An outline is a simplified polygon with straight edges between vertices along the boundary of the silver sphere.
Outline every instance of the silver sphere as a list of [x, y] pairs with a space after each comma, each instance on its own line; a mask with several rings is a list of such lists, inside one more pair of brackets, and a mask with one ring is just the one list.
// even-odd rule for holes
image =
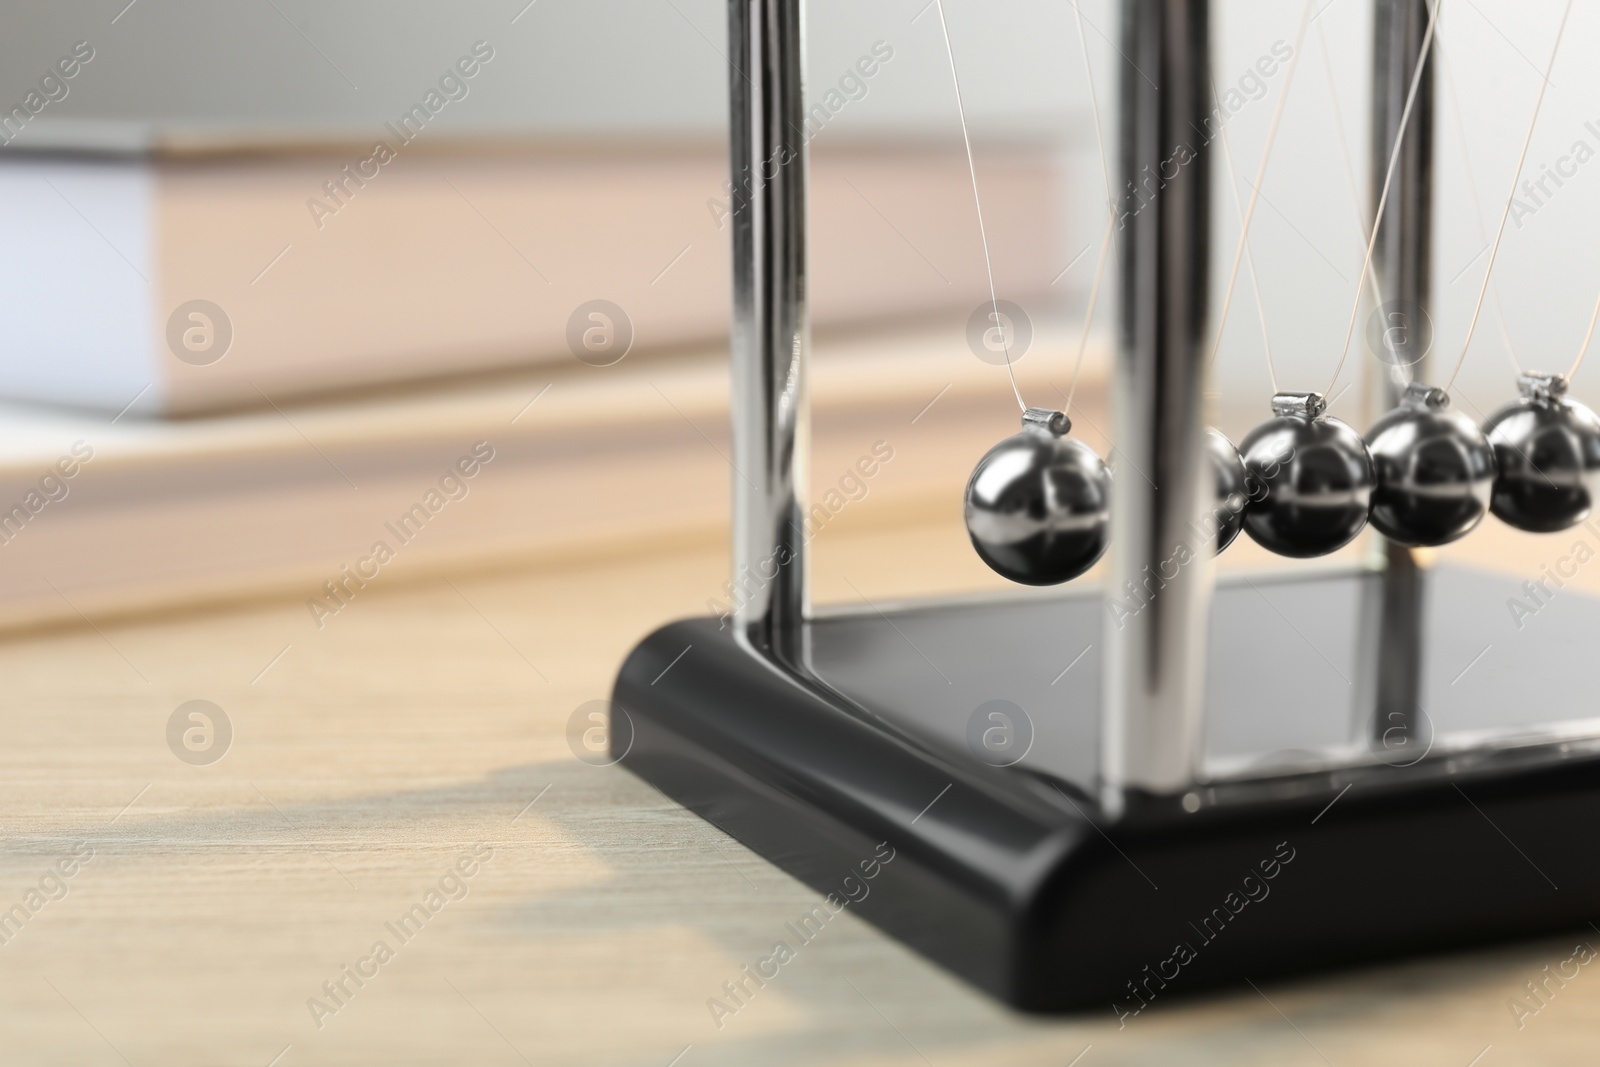
[[1479, 428], [1465, 415], [1448, 409], [1449, 397], [1443, 390], [1412, 382], [1399, 405], [1377, 421], [1365, 436], [1376, 477], [1370, 512], [1370, 523], [1390, 540], [1405, 546], [1436, 546], [1455, 541], [1475, 528], [1487, 513], [1496, 472], [1495, 452]]
[[1493, 486], [1490, 508], [1499, 519], [1521, 530], [1538, 533], [1559, 531], [1581, 523], [1589, 516], [1600, 487], [1600, 420], [1589, 407], [1565, 397], [1567, 382], [1561, 375], [1525, 374], [1518, 379], [1522, 397], [1497, 410], [1483, 426], [1500, 468]]
[[979, 461], [965, 489], [965, 522], [978, 556], [1000, 575], [1021, 584], [1048, 585], [1070, 581], [1092, 568], [1109, 545], [1110, 473], [1103, 460], [1084, 444], [1065, 436], [1071, 425], [1064, 413], [1030, 408], [1023, 417], [1023, 431], [997, 444]]
[[1205, 446], [1215, 483], [1215, 504], [1213, 513], [1217, 526], [1215, 552], [1219, 554], [1233, 542], [1243, 527], [1247, 501], [1247, 474], [1239, 453], [1230, 439], [1215, 429], [1207, 431]]
[[1276, 554], [1297, 558], [1311, 558], [1332, 552], [1351, 542], [1366, 525], [1374, 479], [1373, 464], [1361, 436], [1345, 422], [1324, 414], [1327, 405], [1321, 394], [1279, 394], [1272, 399], [1276, 417], [1255, 428], [1243, 440], [1240, 452], [1249, 477], [1249, 501], [1243, 525], [1254, 541]]

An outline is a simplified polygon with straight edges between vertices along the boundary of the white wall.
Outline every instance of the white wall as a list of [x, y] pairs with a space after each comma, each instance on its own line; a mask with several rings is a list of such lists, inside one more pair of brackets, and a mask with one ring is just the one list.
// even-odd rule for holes
[[[393, 0], [218, 2], [214, 0], [141, 0], [64, 4], [43, 0], [13, 0], [0, 15], [0, 101], [19, 97], [74, 41], [87, 38], [98, 51], [90, 72], [50, 114], [186, 125], [309, 124], [354, 127], [379, 124], [410, 104], [476, 39], [488, 40], [499, 56], [462, 123], [580, 134], [623, 131], [717, 133], [725, 127], [726, 5], [722, 0], [534, 0], [452, 0], [448, 3]], [[972, 61], [966, 74], [975, 118], [1006, 120], [1053, 114], [1073, 100], [1074, 86], [1060, 72], [1057, 42], [1067, 40], [1071, 6], [1030, 0], [949, 0], [950, 30]], [[935, 12], [911, 22], [926, 0], [819, 0], [808, 7], [812, 80], [831, 81], [880, 37], [906, 52], [895, 84], [874, 92], [873, 111], [881, 122], [939, 124], [953, 112]], [[1090, 0], [1085, 10], [1110, 31], [1106, 0]]]

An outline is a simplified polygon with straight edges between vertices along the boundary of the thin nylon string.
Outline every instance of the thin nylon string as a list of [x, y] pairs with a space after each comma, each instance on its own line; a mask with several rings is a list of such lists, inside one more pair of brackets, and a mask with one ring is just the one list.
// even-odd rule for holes
[[1516, 195], [1517, 186], [1536, 125], [1537, 120], [1572, 6], [1572, 0], [1566, 1], [1553, 45], [1542, 78], [1501, 218], [1491, 250], [1483, 279], [1463, 346], [1454, 369], [1445, 386], [1446, 391], [1452, 387], [1464, 363], [1482, 308], [1511, 207]]
[[1241, 223], [1240, 233], [1219, 318], [1217, 332], [1209, 362], [1214, 362], [1220, 347], [1237, 280], [1240, 263], [1244, 256], [1249, 228], [1256, 208], [1270, 155], [1284, 110], [1303, 46], [1303, 42], [1315, 0], [1307, 0], [1303, 8], [1297, 32], [1294, 50], [1285, 74], [1285, 82], [1274, 110], [1263, 151], [1252, 187], [1252, 193]]
[[[1324, 32], [1319, 24], [1317, 29], [1324, 70], [1328, 82], [1337, 135], [1351, 196], [1351, 201], [1361, 239], [1364, 243], [1370, 238], [1370, 232], [1362, 212], [1362, 203], [1342, 115], [1337, 85]], [[1371, 273], [1368, 277], [1375, 308], [1383, 304], [1375, 273]]]
[[1109, 218], [1102, 240], [1097, 263], [1079, 342], [1076, 360], [1071, 381], [1063, 409], [1063, 413], [1070, 413], [1079, 379], [1095, 310], [1103, 279], [1114, 232], [1115, 216]]
[[942, 1], [935, 0], [949, 60], [971, 181], [981, 238], [992, 308], [993, 321], [999, 333], [1005, 358], [1005, 364], [1012, 389], [1020, 409], [1026, 413], [1027, 408], [1016, 382], [1003, 322], [999, 312], [989, 247], [983, 215], [973, 155], [955, 61]]
[[1106, 230], [1103, 234], [1086, 310], [1073, 372], [1063, 411], [1069, 414], [1080, 378], [1093, 319], [1112, 245], [1117, 214], [1112, 197], [1112, 187], [1095, 83], [1084, 31], [1080, 3], [1074, 0], [1074, 9], [1077, 31], [1091, 102], [1096, 140], [1105, 188], [1108, 216]]
[[[1272, 355], [1269, 332], [1266, 320], [1252, 251], [1246, 241], [1245, 248], [1245, 259], [1256, 304], [1271, 386], [1274, 394], [1279, 392], [1274, 360]], [[1222, 124], [1220, 131], [1229, 184], [1236, 210], [1243, 219], [1244, 207], [1239, 195], [1236, 176], [1226, 124]], [[1213, 78], [1212, 89], [1214, 102], [1220, 101]]]
[[[1470, 157], [1462, 110], [1453, 73], [1453, 62], [1449, 61], [1449, 51], [1444, 47], [1446, 38], [1441, 34], [1435, 43], [1435, 53], [1445, 74], [1446, 87], [1451, 99], [1453, 124], [1456, 130], [1462, 156], [1462, 171], [1468, 186], [1480, 237], [1486, 247], [1489, 242], [1488, 231]], [[1522, 364], [1509, 334], [1498, 284], [1495, 280], [1490, 286], [1495, 301], [1501, 336], [1514, 369], [1518, 374], [1522, 373]]]
[[1346, 361], [1361, 300], [1378, 234], [1419, 87], [1438, 22], [1438, 0], [1429, 4], [1429, 22], [1419, 50], [1419, 55], [1404, 105], [1379, 200], [1376, 208], [1360, 276], [1357, 281], [1355, 296], [1349, 317], [1342, 351], [1326, 392], [1331, 394]]
[[1567, 373], [1566, 377], [1569, 383], [1575, 376], [1588, 350], [1595, 331], [1597, 319], [1600, 319], [1600, 296], [1597, 296], [1596, 303], [1589, 322], [1588, 328], [1576, 359]]
[[1079, 2], [1074, 0], [1074, 9], [1078, 39], [1093, 110], [1094, 126], [1106, 194], [1108, 213], [1115, 218], [1115, 205], [1113, 201], [1113, 187], [1100, 117], [1097, 92], [1093, 76], [1091, 63], [1084, 32], [1084, 25]]

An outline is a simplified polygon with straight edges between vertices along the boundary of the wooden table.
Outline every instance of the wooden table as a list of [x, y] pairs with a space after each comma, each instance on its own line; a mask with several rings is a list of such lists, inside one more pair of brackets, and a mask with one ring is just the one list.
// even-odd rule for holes
[[[720, 1028], [706, 1006], [820, 897], [623, 771], [580, 763], [565, 740], [569, 719], [583, 702], [606, 696], [617, 664], [636, 639], [664, 619], [700, 611], [725, 577], [725, 546], [695, 541], [528, 570], [376, 582], [318, 631], [299, 600], [62, 629], [0, 643], [3, 827], [0, 908], [23, 905], [0, 950], [0, 1063], [278, 1066], [349, 1064], [889, 1065], [1328, 1064], [1593, 1064], [1600, 1017], [1600, 968], [1586, 967], [1519, 1029], [1507, 999], [1600, 931], [1162, 1004], [1120, 1029], [1109, 1011], [1059, 1020], [1012, 1015], [846, 911]], [[820, 597], [915, 592], [930, 573], [976, 575], [956, 524], [922, 518], [910, 525], [864, 521], [828, 532]], [[168, 718], [194, 698], [217, 703], [233, 727], [232, 745], [219, 762], [190, 766], [168, 748]], [[1394, 922], [1428, 905], [1394, 886]], [[1485, 534], [1474, 551], [1496, 555], [1508, 535]]]

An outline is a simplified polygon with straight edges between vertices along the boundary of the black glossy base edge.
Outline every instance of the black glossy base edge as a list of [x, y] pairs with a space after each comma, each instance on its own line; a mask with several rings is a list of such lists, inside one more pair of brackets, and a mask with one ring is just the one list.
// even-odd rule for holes
[[1288, 800], [1235, 803], [1188, 814], [1174, 803], [1154, 799], [1115, 821], [1071, 787], [1016, 770], [999, 770], [897, 731], [814, 683], [749, 652], [712, 619], [672, 623], [648, 637], [627, 657], [613, 696], [632, 724], [620, 764], [822, 893], [868, 893], [851, 909], [967, 981], [1021, 1010], [1104, 1010], [1128, 1018], [1146, 1005], [1209, 986], [1573, 928], [1600, 917], [1600, 851], [1579, 843], [1582, 828], [1600, 825], [1600, 760], [1588, 757], [1494, 775], [1341, 789], [1331, 776], [1326, 790]]

